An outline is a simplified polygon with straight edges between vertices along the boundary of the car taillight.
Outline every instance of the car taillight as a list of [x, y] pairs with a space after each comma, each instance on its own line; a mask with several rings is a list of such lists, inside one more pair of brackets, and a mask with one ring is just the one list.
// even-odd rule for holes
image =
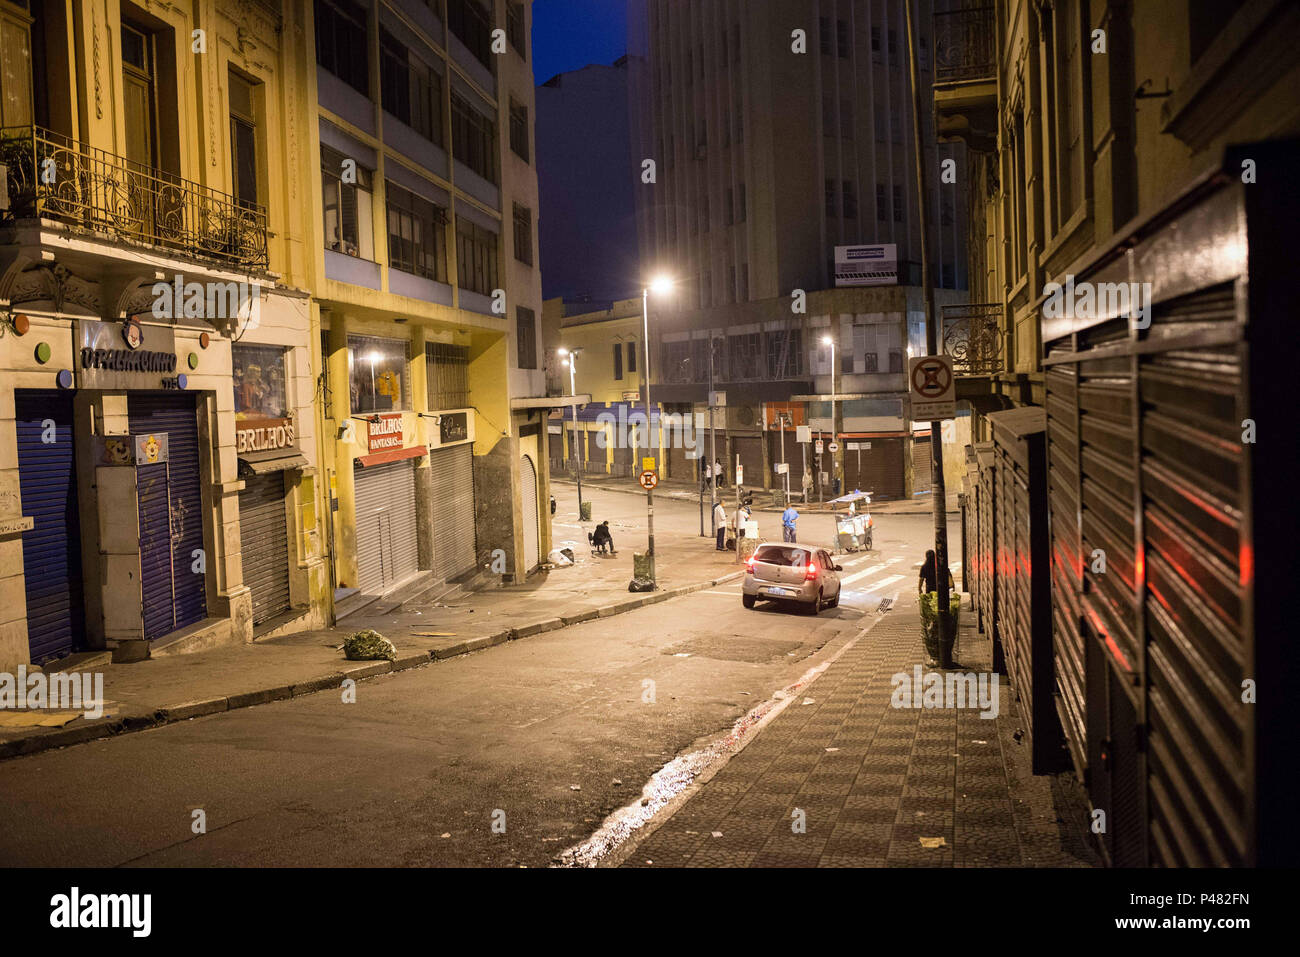
[[805, 574], [805, 581], [815, 580], [817, 578], [818, 570], [817, 566], [814, 564], [810, 564], [806, 567]]
[[746, 574], [754, 574], [754, 565], [755, 559], [751, 557], [751, 558], [747, 560], [746, 567]]

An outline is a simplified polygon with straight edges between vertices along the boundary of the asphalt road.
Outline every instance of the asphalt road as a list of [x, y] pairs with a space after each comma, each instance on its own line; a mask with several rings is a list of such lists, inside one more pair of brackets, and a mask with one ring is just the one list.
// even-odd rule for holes
[[[545, 866], [560, 852], [592, 834], [609, 812], [639, 799], [642, 787], [665, 763], [725, 733], [737, 719], [857, 636], [882, 599], [912, 587], [930, 528], [929, 516], [895, 516], [877, 524], [877, 551], [844, 557], [846, 588], [841, 607], [812, 617], [762, 605], [749, 612], [741, 607], [738, 583], [357, 685], [355, 704], [331, 691], [0, 763], [0, 865], [66, 865]], [[685, 526], [694, 515], [680, 503], [664, 503], [657, 513]], [[206, 833], [194, 834], [195, 810], [205, 816]]]

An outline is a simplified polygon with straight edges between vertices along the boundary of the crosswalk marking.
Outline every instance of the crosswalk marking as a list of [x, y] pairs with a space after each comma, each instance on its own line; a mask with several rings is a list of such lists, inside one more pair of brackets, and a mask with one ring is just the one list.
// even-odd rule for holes
[[891, 566], [904, 560], [901, 558], [893, 558], [879, 564], [871, 566], [863, 570], [844, 577], [840, 580], [842, 585], [847, 585], [864, 578], [872, 576], [887, 569]]

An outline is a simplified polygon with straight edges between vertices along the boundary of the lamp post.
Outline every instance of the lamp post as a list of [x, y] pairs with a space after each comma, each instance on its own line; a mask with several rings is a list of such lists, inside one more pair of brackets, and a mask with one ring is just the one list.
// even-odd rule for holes
[[[823, 336], [823, 342], [830, 346], [831, 370], [832, 436], [831, 443], [837, 443], [836, 389], [835, 382], [836, 363], [835, 358], [835, 342], [831, 335]], [[836, 459], [836, 453], [831, 451], [832, 474], [838, 477], [838, 471], [835, 465]]]
[[[573, 456], [577, 489], [579, 519], [582, 520], [582, 504], [581, 471], [578, 453], [578, 433], [576, 400], [572, 407], [573, 436], [572, 440], [573, 450]], [[571, 398], [576, 397], [576, 356], [582, 349], [568, 350], [560, 347], [558, 354], [563, 357], [563, 365], [569, 369], [571, 384]]]
[[[673, 282], [670, 278], [659, 276], [652, 280], [643, 290], [643, 361], [642, 365], [646, 424], [646, 450], [650, 458], [657, 460], [653, 453], [652, 422], [650, 388], [651, 371], [650, 358], [651, 349], [648, 325], [648, 299], [651, 291], [661, 295], [671, 291]], [[647, 518], [648, 540], [647, 555], [650, 582], [655, 582], [655, 558], [653, 488], [647, 488]]]

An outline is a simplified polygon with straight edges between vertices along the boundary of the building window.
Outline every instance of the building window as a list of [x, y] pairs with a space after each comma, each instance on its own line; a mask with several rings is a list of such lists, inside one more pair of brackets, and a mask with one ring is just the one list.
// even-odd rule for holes
[[381, 93], [384, 110], [432, 142], [442, 144], [442, 76], [421, 58], [403, 45], [386, 30], [381, 30]]
[[516, 259], [531, 266], [533, 261], [532, 223], [531, 209], [514, 203], [513, 208], [514, 242], [514, 253]]
[[734, 221], [734, 196], [732, 187], [727, 187], [724, 194], [724, 225], [732, 225]]
[[904, 221], [904, 209], [903, 190], [901, 185], [893, 185], [893, 220], [900, 223]]
[[526, 62], [527, 59], [526, 14], [524, 3], [510, 1], [507, 5], [507, 38], [510, 45]]
[[835, 218], [838, 210], [835, 181], [829, 178], [824, 181], [825, 193], [825, 213], [828, 218]]
[[637, 371], [637, 354], [635, 341], [626, 343], [627, 361], [626, 367], [629, 373]]
[[[34, 107], [31, 29], [24, 14], [5, 14], [4, 4], [0, 2], [0, 58], [6, 66], [0, 72], [0, 128], [11, 126], [30, 126], [33, 122]], [[24, 10], [28, 5], [24, 0], [19, 0], [18, 7]]]
[[831, 55], [831, 50], [832, 39], [831, 32], [831, 23], [829, 17], [819, 17], [819, 27], [820, 51], [822, 55]]
[[851, 51], [851, 34], [849, 25], [846, 21], [837, 20], [837, 51], [840, 58], [849, 59]]
[[341, 153], [322, 144], [321, 156], [324, 232], [326, 249], [369, 260], [374, 260], [372, 208], [372, 172]]
[[369, 16], [367, 9], [349, 0], [314, 0], [317, 64], [364, 95], [369, 96], [368, 37]]
[[510, 145], [513, 152], [526, 162], [530, 160], [528, 119], [528, 111], [526, 106], [518, 103], [512, 99], [510, 103], [510, 120], [509, 133]]
[[840, 105], [840, 135], [843, 139], [850, 140], [854, 139], [854, 126], [853, 103], [851, 99], [846, 98], [841, 100]]
[[898, 374], [903, 372], [903, 354], [902, 350], [896, 349], [891, 349], [888, 354], [889, 362], [889, 373], [894, 374]]
[[843, 215], [845, 219], [856, 219], [858, 215], [858, 205], [854, 183], [846, 180], [842, 182], [843, 204]]
[[454, 157], [476, 173], [495, 185], [499, 185], [496, 157], [496, 127], [494, 121], [476, 110], [458, 93], [452, 92], [452, 144]]
[[426, 343], [425, 347], [427, 388], [429, 409], [436, 410], [465, 408], [470, 406], [468, 376], [469, 351], [467, 347], [443, 343]]
[[623, 353], [622, 344], [617, 342], [612, 345], [613, 355], [613, 378], [618, 381], [623, 380]]
[[497, 286], [498, 264], [497, 255], [498, 235], [458, 215], [456, 224], [457, 236], [458, 278], [460, 287], [489, 297]]
[[445, 283], [447, 279], [445, 226], [446, 214], [444, 209], [392, 182], [387, 180], [386, 189], [389, 242], [389, 265], [393, 268]]
[[242, 205], [254, 207], [258, 202], [257, 164], [257, 128], [254, 85], [232, 70], [228, 74], [228, 83], [230, 115], [232, 177], [233, 193]]
[[741, 182], [738, 186], [737, 191], [737, 222], [745, 222], [747, 218], [747, 196], [745, 183]]
[[448, 25], [452, 33], [462, 41], [476, 59], [485, 66], [492, 70], [491, 37], [492, 28], [489, 13], [475, 0], [448, 0], [447, 5]]
[[536, 327], [535, 314], [532, 309], [519, 305], [516, 310], [517, 348], [519, 369], [537, 369], [536, 348]]
[[350, 406], [352, 414], [361, 414], [409, 409], [406, 369], [407, 341], [375, 337], [350, 335], [348, 341], [349, 376], [350, 380]]
[[877, 217], [878, 221], [885, 222], [889, 220], [889, 216], [888, 203], [885, 184], [881, 183], [876, 183], [876, 199]]
[[740, 300], [745, 302], [749, 301], [750, 294], [749, 291], [749, 271], [747, 263], [742, 263], [740, 267]]
[[874, 52], [880, 52], [880, 30], [879, 26], [871, 26], [871, 50]]
[[247, 345], [235, 342], [232, 346], [232, 358], [235, 416], [237, 420], [265, 418], [288, 418], [291, 414], [286, 389], [285, 350], [278, 346]]

